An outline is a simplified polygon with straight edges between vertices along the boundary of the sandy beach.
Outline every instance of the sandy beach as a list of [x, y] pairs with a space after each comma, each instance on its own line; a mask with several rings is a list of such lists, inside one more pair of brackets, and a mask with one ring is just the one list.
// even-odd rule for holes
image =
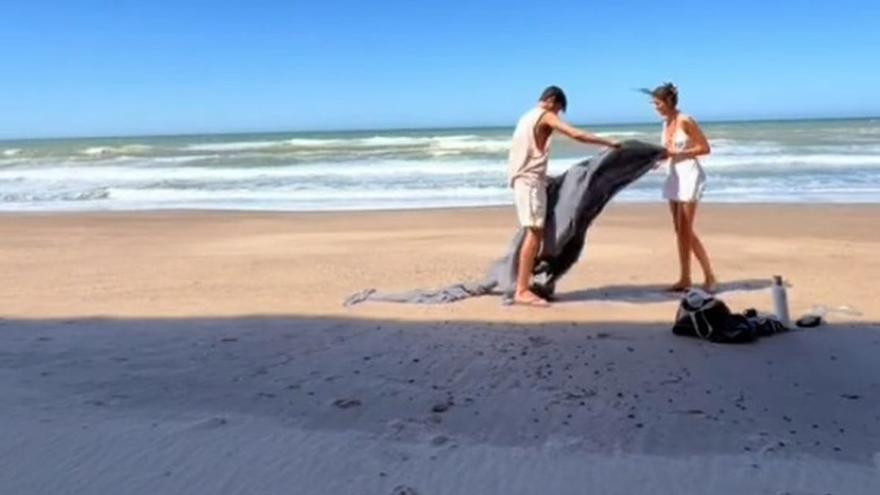
[[[303, 214], [158, 212], [140, 213], [3, 215], [0, 224], [0, 264], [6, 282], [0, 291], [0, 312], [10, 318], [121, 317], [206, 317], [253, 315], [283, 315], [395, 319], [535, 322], [554, 321], [667, 321], [674, 315], [675, 299], [657, 290], [677, 279], [677, 257], [668, 213], [662, 205], [612, 205], [591, 229], [581, 262], [561, 281], [558, 291], [562, 300], [551, 312], [501, 306], [497, 298], [482, 298], [450, 306], [424, 307], [372, 304], [346, 310], [341, 303], [353, 293], [369, 287], [385, 291], [440, 287], [456, 282], [481, 279], [489, 263], [504, 253], [516, 223], [511, 209], [504, 208]], [[880, 269], [877, 226], [880, 206], [722, 206], [708, 205], [701, 212], [699, 226], [725, 288], [763, 287], [775, 273], [785, 276], [791, 285], [792, 313], [801, 313], [816, 305], [831, 307], [847, 305], [861, 313], [861, 321], [880, 321], [876, 292]], [[769, 294], [760, 291], [734, 291], [723, 296], [736, 308], [755, 307], [769, 309]], [[632, 299], [650, 304], [622, 304]]]
[[503, 306], [496, 296], [433, 307], [370, 303], [345, 309], [344, 298], [367, 287], [390, 291], [437, 287], [481, 278], [488, 264], [504, 252], [516, 219], [508, 208], [316, 214], [203, 212], [8, 214], [0, 215], [0, 263], [4, 279], [0, 295], [0, 411], [0, 485], [7, 494], [187, 493], [192, 494], [463, 494], [603, 493], [872, 494], [880, 492], [880, 306], [877, 299], [880, 259], [879, 206], [705, 205], [697, 225], [723, 283], [720, 296], [735, 310], [770, 308], [769, 278], [776, 273], [787, 278], [793, 315], [821, 306], [830, 309], [828, 326], [784, 334], [745, 346], [722, 346], [674, 337], [668, 331], [678, 301], [658, 289], [677, 277], [674, 237], [664, 205], [612, 205], [590, 230], [586, 253], [557, 289], [561, 300], [548, 310]]

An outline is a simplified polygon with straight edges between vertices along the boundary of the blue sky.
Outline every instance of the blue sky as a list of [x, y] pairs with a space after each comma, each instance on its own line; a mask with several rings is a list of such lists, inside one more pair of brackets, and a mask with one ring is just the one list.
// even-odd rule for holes
[[257, 0], [247, 1], [5, 1], [0, 19], [0, 137], [26, 137], [403, 127], [510, 125], [547, 84], [559, 84], [570, 94], [569, 120], [588, 124], [653, 120], [647, 101], [630, 89], [672, 80], [680, 86], [684, 108], [702, 120], [880, 115], [880, 2], [839, 0], [834, 3], [742, 0], [737, 2], [660, 1], [594, 2], [446, 1], [442, 2]]

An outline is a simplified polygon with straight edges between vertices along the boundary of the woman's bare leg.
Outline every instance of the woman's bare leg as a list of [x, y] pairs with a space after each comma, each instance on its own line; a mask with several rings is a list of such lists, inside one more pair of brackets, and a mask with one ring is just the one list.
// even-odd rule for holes
[[670, 291], [683, 291], [690, 287], [691, 283], [690, 271], [690, 256], [691, 250], [689, 228], [684, 225], [683, 204], [679, 202], [670, 201], [669, 204], [675, 230], [680, 264], [680, 276], [678, 281], [669, 288]]
[[700, 265], [704, 275], [704, 289], [710, 292], [714, 290], [717, 283], [708, 254], [704, 246], [695, 231], [694, 226], [698, 203], [696, 202], [685, 203], [681, 206], [684, 219], [689, 227], [690, 233], [690, 243], [692, 250]]

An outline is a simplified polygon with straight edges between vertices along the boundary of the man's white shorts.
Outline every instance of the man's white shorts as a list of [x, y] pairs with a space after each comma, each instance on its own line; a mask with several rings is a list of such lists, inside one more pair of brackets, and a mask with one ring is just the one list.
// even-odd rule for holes
[[542, 229], [544, 227], [547, 205], [546, 185], [541, 182], [536, 182], [520, 179], [515, 181], [513, 186], [514, 192], [514, 200], [519, 222], [522, 227]]

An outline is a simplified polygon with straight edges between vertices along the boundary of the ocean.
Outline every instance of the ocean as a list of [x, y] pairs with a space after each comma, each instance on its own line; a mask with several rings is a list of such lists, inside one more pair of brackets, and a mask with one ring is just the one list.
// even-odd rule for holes
[[[168, 209], [220, 209], [308, 211], [398, 209], [503, 205], [512, 203], [504, 172], [512, 128], [461, 128], [455, 129], [245, 134], [0, 141], [0, 211], [78, 211]], [[708, 175], [707, 202], [744, 203], [880, 203], [880, 119], [703, 123], [714, 152], [703, 161]], [[607, 137], [659, 142], [660, 122], [650, 124], [584, 126], [589, 130]], [[648, 174], [619, 195], [617, 202], [660, 202], [663, 171]], [[550, 168], [556, 174], [598, 150], [556, 137]]]

